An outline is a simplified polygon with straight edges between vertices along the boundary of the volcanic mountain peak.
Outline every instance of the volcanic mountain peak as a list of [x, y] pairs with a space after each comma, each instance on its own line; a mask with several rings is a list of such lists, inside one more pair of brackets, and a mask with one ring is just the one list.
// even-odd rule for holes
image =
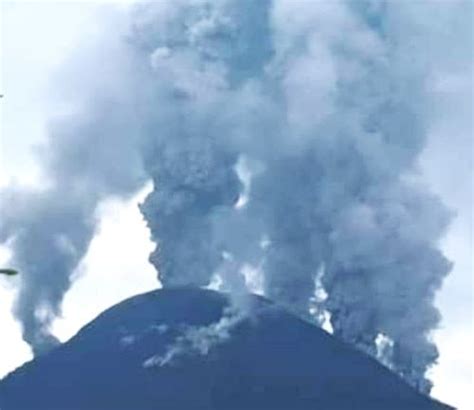
[[189, 288], [177, 288], [155, 291], [131, 298], [111, 308], [87, 325], [71, 340], [53, 351], [25, 365], [0, 382], [0, 409], [5, 410], [29, 409], [66, 410], [143, 410], [154, 409], [177, 410], [254, 410], [381, 409], [447, 409], [450, 408], [420, 394], [373, 359], [357, 351], [315, 326], [298, 318], [262, 297], [249, 295], [247, 310], [234, 309], [229, 296], [214, 291]]

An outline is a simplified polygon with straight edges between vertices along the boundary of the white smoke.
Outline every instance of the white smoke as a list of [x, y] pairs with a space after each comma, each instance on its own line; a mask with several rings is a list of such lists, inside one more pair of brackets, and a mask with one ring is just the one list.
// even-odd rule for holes
[[229, 340], [234, 329], [246, 316], [240, 308], [231, 308], [224, 309], [221, 319], [206, 326], [186, 326], [181, 330], [181, 334], [168, 346], [163, 354], [157, 354], [150, 357], [143, 362], [143, 367], [148, 368], [157, 366], [159, 367], [170, 366], [184, 356], [191, 355], [195, 355], [206, 356], [213, 349]]

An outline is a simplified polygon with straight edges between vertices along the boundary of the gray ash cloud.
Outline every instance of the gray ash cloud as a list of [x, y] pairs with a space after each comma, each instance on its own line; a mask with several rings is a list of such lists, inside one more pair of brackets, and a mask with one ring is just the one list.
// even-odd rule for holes
[[[430, 77], [443, 52], [429, 52], [443, 35], [441, 25], [464, 11], [465, 3], [419, 5], [411, 2], [333, 1], [183, 1], [140, 4], [133, 11], [123, 53], [134, 69], [122, 70], [117, 62], [117, 78], [104, 90], [111, 103], [107, 106], [92, 104], [78, 119], [72, 118], [50, 142], [53, 188], [42, 193], [16, 196], [19, 207], [10, 207], [0, 229], [3, 238], [12, 237], [15, 262], [25, 272], [17, 310], [27, 333], [44, 334], [59, 308], [75, 267], [86, 251], [94, 230], [93, 210], [104, 196], [130, 194], [146, 179], [153, 181], [153, 190], [140, 206], [157, 246], [150, 259], [156, 267], [162, 286], [190, 285], [206, 286], [219, 276], [225, 287], [241, 294], [249, 268], [262, 278], [264, 294], [310, 320], [319, 321], [322, 312], [328, 312], [335, 335], [376, 356], [379, 335], [392, 341], [381, 360], [425, 393], [432, 387], [425, 373], [439, 356], [430, 335], [441, 319], [433, 298], [452, 266], [438, 248], [452, 215], [422, 181], [417, 162], [426, 145], [430, 118]], [[122, 82], [129, 85], [126, 104], [116, 96]], [[327, 297], [315, 300], [315, 283], [319, 281]], [[37, 319], [40, 309], [46, 309], [46, 319]]]

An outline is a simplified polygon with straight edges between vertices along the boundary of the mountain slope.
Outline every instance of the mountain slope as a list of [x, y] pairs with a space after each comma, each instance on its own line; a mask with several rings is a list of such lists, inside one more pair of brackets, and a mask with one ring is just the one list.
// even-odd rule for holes
[[[251, 296], [255, 314], [227, 329], [226, 337], [213, 339], [212, 347], [196, 343], [190, 353], [183, 349], [190, 329], [197, 338], [200, 329], [214, 329], [211, 324], [219, 322], [229, 302], [225, 295], [207, 290], [183, 288], [156, 291], [131, 298], [113, 307], [86, 326], [66, 344], [15, 371], [0, 382], [0, 410], [30, 409], [61, 410], [145, 410], [149, 409], [182, 410], [216, 409], [221, 410], [283, 409], [287, 410], [326, 409], [405, 409], [445, 409], [449, 408], [419, 394], [400, 379], [374, 360], [354, 350], [320, 329], [297, 318], [260, 297]], [[171, 351], [179, 352], [168, 361], [163, 360]]]

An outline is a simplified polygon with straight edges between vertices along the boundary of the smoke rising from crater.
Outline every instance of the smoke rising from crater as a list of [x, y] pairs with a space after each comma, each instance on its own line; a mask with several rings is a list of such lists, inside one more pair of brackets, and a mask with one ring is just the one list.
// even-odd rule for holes
[[[122, 57], [132, 62], [130, 70], [120, 69], [120, 59], [108, 63], [117, 65], [116, 79], [101, 94], [109, 106], [94, 104], [76, 120], [58, 128], [68, 132], [51, 140], [53, 187], [43, 193], [18, 197], [19, 209], [9, 209], [0, 229], [4, 238], [13, 237], [14, 258], [26, 275], [20, 292], [18, 313], [27, 333], [47, 334], [47, 327], [58, 311], [72, 273], [93, 235], [93, 212], [103, 196], [130, 193], [147, 177], [153, 181], [153, 190], [140, 206], [157, 246], [151, 257], [163, 286], [187, 285], [206, 286], [218, 276], [227, 288], [240, 290], [247, 285], [245, 271], [261, 277], [265, 294], [310, 320], [317, 321], [328, 311], [335, 335], [376, 356], [380, 335], [392, 341], [382, 360], [423, 392], [431, 390], [425, 372], [437, 359], [437, 350], [429, 336], [441, 318], [432, 301], [451, 265], [437, 248], [452, 215], [421, 181], [417, 162], [426, 144], [430, 117], [430, 77], [443, 52], [429, 52], [445, 34], [438, 28], [469, 6], [462, 2], [422, 5], [418, 2], [251, 0], [183, 0], [138, 5], [133, 11]], [[129, 85], [127, 102], [117, 98], [116, 86], [123, 90], [122, 80]], [[315, 299], [316, 285], [323, 288], [328, 297]], [[46, 307], [46, 319], [38, 319], [38, 312]]]
[[[422, 53], [425, 38], [417, 32], [417, 15], [400, 3], [350, 2], [206, 2], [182, 2], [169, 13], [142, 26], [140, 33], [156, 77], [156, 106], [165, 108], [154, 118], [147, 136], [145, 166], [156, 187], [141, 207], [158, 247], [151, 258], [164, 285], [186, 284], [207, 285], [229, 254], [235, 267], [254, 266], [263, 275], [265, 294], [305, 316], [329, 311], [334, 334], [375, 355], [377, 336], [383, 335], [393, 341], [388, 362], [417, 388], [429, 392], [430, 384], [423, 375], [438, 356], [428, 334], [439, 322], [439, 313], [433, 305], [434, 295], [451, 265], [436, 247], [450, 220], [449, 212], [417, 179], [417, 160], [426, 143], [429, 58]], [[243, 185], [236, 168], [241, 160], [254, 164], [245, 205], [237, 206], [243, 194]], [[328, 297], [314, 302], [316, 274], [322, 269], [321, 284]]]

